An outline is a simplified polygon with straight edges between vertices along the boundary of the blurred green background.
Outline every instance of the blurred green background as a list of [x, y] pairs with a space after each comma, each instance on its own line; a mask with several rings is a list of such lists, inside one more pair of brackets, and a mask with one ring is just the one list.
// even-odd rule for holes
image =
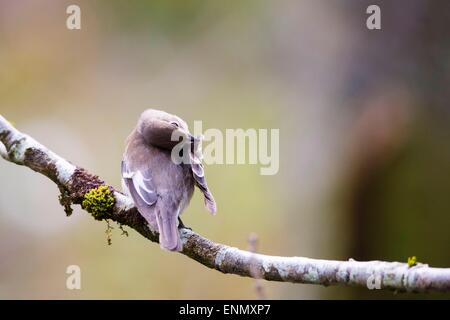
[[[125, 140], [143, 110], [153, 106], [181, 116], [192, 126], [194, 120], [204, 120], [203, 128], [280, 128], [280, 170], [276, 176], [261, 176], [257, 165], [211, 165], [206, 168], [207, 177], [220, 210], [215, 218], [206, 213], [198, 191], [184, 214], [184, 222], [209, 239], [246, 249], [248, 234], [258, 233], [260, 253], [304, 256], [327, 259], [386, 260], [405, 261], [414, 254], [422, 262], [441, 267], [450, 267], [450, 107], [450, 30], [450, 3], [444, 0], [362, 1], [199, 1], [80, 1], [0, 1], [0, 113], [24, 131], [70, 161], [91, 171], [120, 188], [120, 163]], [[57, 201], [58, 190], [50, 180], [22, 167], [0, 160], [0, 298], [22, 298], [233, 299], [256, 299], [253, 280], [215, 272], [181, 255], [165, 252], [130, 229], [127, 238], [115, 227], [111, 246], [106, 245], [106, 223], [95, 221], [78, 207], [68, 219]], [[362, 289], [262, 282], [268, 298], [450, 298], [446, 295], [398, 294]], [[366, 8], [371, 4], [381, 5], [382, 31], [369, 31], [366, 27]], [[71, 263], [81, 266], [82, 290], [66, 290], [66, 270]], [[81, 8], [82, 30], [66, 29], [66, 6], [77, 3]]]

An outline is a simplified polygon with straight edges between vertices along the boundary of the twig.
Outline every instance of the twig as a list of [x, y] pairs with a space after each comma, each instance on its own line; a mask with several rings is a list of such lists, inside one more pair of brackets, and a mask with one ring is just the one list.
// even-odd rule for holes
[[[254, 261], [253, 260], [250, 262], [251, 266], [251, 276], [256, 279], [255, 280], [255, 284], [254, 284], [256, 295], [259, 300], [266, 300], [267, 298], [265, 292], [264, 287], [261, 280], [261, 275]], [[251, 233], [248, 238], [248, 249], [251, 253], [255, 253], [257, 252], [258, 242], [258, 235], [255, 233]]]
[[[366, 262], [323, 260], [300, 257], [286, 257], [257, 254], [213, 242], [188, 229], [181, 229], [181, 235], [183, 243], [183, 254], [210, 268], [226, 273], [230, 273], [247, 277], [254, 277], [253, 270], [257, 270], [261, 278], [266, 280], [323, 285], [340, 284], [367, 287], [375, 278], [376, 288], [403, 291], [426, 292], [433, 291], [450, 292], [450, 268], [432, 268], [424, 264], [418, 264], [409, 268], [408, 263], [375, 261]], [[106, 184], [99, 178], [72, 164], [48, 149], [29, 136], [22, 133], [13, 127], [7, 120], [0, 116], [0, 140], [5, 147], [3, 154], [8, 161], [28, 167], [37, 172], [46, 176], [56, 183], [60, 190], [64, 190], [65, 204], [69, 198], [73, 204], [82, 204], [86, 194], [93, 189]], [[145, 237], [154, 242], [158, 242], [158, 234], [150, 229], [145, 221], [137, 211], [130, 199], [108, 185], [106, 192], [110, 189], [114, 200], [112, 204], [108, 202], [108, 207], [93, 211], [93, 216], [99, 220], [109, 219], [134, 229]]]

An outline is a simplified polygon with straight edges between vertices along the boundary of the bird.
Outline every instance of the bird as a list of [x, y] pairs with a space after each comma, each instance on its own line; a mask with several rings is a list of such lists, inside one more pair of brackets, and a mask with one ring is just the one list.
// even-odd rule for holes
[[[187, 207], [192, 197], [196, 185], [203, 194], [206, 209], [212, 214], [216, 214], [217, 208], [215, 200], [206, 182], [203, 165], [198, 152], [198, 143], [201, 139], [192, 135], [189, 131], [187, 123], [178, 116], [157, 109], [147, 109], [140, 116], [136, 126], [126, 140], [126, 145], [121, 164], [122, 190], [132, 199], [140, 214], [145, 218], [151, 229], [159, 233], [160, 248], [170, 251], [182, 251], [183, 247], [178, 228], [185, 227], [180, 216]], [[173, 154], [179, 154], [185, 161], [174, 161]], [[181, 144], [184, 148], [179, 151], [175, 147]], [[175, 140], [171, 137], [180, 137]]]

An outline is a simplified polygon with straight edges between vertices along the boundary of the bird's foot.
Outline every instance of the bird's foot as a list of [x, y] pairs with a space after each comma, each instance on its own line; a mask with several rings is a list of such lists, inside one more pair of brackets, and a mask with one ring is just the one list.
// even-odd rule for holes
[[186, 226], [178, 216], [178, 223], [179, 221], [178, 228], [181, 229], [187, 229], [192, 231], [192, 228]]

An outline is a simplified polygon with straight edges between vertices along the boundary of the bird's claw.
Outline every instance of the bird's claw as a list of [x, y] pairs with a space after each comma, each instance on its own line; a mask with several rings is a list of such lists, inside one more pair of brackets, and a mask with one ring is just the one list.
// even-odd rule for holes
[[178, 228], [181, 229], [187, 229], [192, 231], [192, 228], [186, 226], [178, 216], [178, 223], [179, 221]]

